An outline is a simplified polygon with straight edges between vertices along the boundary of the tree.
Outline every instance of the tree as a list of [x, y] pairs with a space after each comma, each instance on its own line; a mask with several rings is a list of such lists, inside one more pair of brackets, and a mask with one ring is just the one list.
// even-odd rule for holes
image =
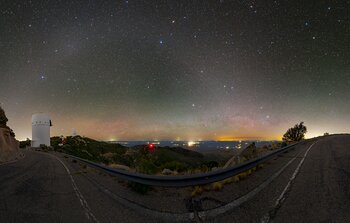
[[293, 127], [289, 129], [288, 130], [283, 136], [283, 141], [290, 142], [297, 142], [303, 140], [307, 131], [307, 127], [304, 124], [304, 122], [299, 122], [301, 123], [297, 124]]
[[4, 111], [0, 105], [0, 127], [6, 127], [7, 125], [8, 120], [6, 116]]

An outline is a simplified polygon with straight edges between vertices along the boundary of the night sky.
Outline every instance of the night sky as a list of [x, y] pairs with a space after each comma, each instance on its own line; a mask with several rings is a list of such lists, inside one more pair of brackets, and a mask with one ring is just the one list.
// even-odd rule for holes
[[309, 130], [308, 137], [325, 133], [350, 132], [350, 1], [343, 0], [315, 1], [250, 1], [246, 0], [184, 1], [145, 0], [113, 1], [87, 0], [77, 1], [1, 0], [0, 8], [0, 101], [8, 116], [10, 127], [14, 129], [18, 139], [31, 138], [31, 114], [38, 112], [49, 112], [53, 122], [52, 135], [70, 135], [74, 127], [79, 134], [102, 140], [186, 140], [279, 139], [287, 129], [300, 121], [304, 121]]

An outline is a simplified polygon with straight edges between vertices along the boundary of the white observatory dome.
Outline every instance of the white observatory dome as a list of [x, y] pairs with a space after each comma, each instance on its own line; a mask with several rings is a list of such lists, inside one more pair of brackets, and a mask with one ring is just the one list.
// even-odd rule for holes
[[43, 145], [50, 146], [50, 128], [52, 125], [51, 120], [48, 114], [42, 113], [32, 114], [32, 147], [40, 147], [40, 145]]

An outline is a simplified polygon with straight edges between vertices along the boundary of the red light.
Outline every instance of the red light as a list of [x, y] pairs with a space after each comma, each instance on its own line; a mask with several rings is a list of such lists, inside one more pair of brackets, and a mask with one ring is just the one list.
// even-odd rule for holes
[[154, 144], [149, 144], [148, 146], [148, 150], [151, 152], [155, 151], [154, 150], [154, 146], [155, 148]]

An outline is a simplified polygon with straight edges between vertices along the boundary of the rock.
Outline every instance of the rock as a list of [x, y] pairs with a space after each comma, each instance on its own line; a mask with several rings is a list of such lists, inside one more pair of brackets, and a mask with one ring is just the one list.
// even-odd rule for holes
[[216, 171], [220, 169], [219, 167], [214, 167], [210, 170], [212, 171]]
[[165, 175], [176, 175], [179, 173], [177, 171], [173, 171], [169, 169], [163, 169], [162, 174]]
[[114, 164], [110, 164], [109, 167], [114, 169], [118, 169], [128, 171], [130, 171], [130, 167], [124, 165], [116, 164], [112, 163]]
[[0, 106], [0, 162], [5, 162], [13, 160], [20, 157], [19, 146], [19, 142], [15, 139], [15, 135], [13, 131], [7, 126], [7, 122], [8, 120], [3, 109]]
[[0, 127], [6, 127], [7, 125], [8, 120], [3, 109], [0, 107]]
[[19, 143], [11, 134], [11, 130], [8, 128], [0, 128], [0, 162], [5, 162], [13, 160], [20, 157], [19, 147]]

